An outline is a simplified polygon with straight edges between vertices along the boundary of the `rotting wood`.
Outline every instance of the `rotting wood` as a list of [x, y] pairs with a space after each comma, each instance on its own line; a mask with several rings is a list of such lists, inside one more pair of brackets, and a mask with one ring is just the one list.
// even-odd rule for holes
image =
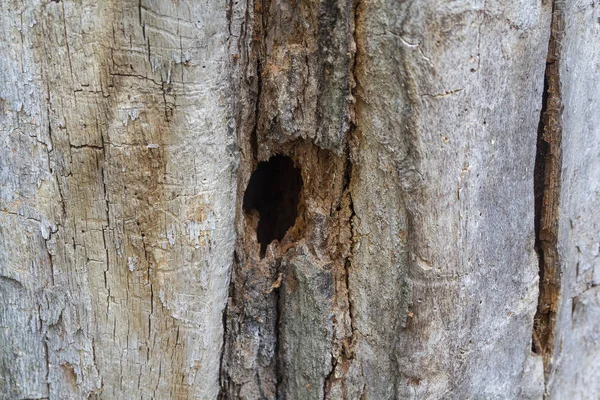
[[536, 249], [538, 254], [540, 275], [538, 307], [534, 318], [533, 341], [534, 351], [543, 357], [546, 377], [549, 373], [550, 363], [555, 345], [554, 335], [560, 296], [562, 275], [558, 250], [558, 230], [562, 159], [561, 149], [562, 135], [562, 108], [560, 66], [562, 38], [564, 31], [564, 17], [561, 1], [553, 1], [551, 31], [548, 49], [544, 87], [543, 105], [538, 132], [536, 163], [534, 171], [534, 179], [536, 223]]

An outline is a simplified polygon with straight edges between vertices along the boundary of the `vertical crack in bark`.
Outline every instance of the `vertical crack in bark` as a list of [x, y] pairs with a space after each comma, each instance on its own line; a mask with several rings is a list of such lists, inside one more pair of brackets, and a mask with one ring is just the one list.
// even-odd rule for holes
[[358, 81], [356, 72], [357, 68], [358, 52], [358, 47], [357, 28], [359, 24], [359, 16], [360, 0], [352, 0], [351, 31], [352, 36], [351, 53], [352, 57], [350, 75], [352, 99], [350, 113], [351, 118], [350, 129], [346, 137], [348, 152], [346, 162], [344, 191], [347, 191], [349, 198], [349, 206], [351, 214], [349, 219], [351, 240], [350, 247], [350, 257], [345, 260], [346, 282], [348, 301], [348, 310], [352, 335], [351, 340], [352, 345], [355, 345], [356, 328], [353, 317], [354, 310], [352, 296], [350, 288], [350, 269], [352, 265], [352, 256], [355, 250], [355, 230], [353, 224], [355, 217], [355, 212], [350, 185], [352, 181], [353, 165], [352, 147], [356, 139], [356, 120], [357, 108], [356, 104]]
[[[283, 305], [279, 287], [282, 274], [283, 273], [279, 272], [279, 277], [275, 284], [272, 285], [275, 307], [275, 335], [276, 337], [274, 353], [275, 359], [275, 386], [277, 399], [285, 399], [285, 395], [283, 386], [284, 379], [285, 363], [281, 356], [282, 352], [281, 344], [282, 342], [282, 333], [280, 328]], [[276, 262], [276, 271], [281, 271], [282, 260], [278, 259]]]
[[[46, 386], [47, 390], [48, 398], [50, 398], [52, 394], [51, 385], [52, 380], [50, 379], [51, 369], [52, 366], [50, 360], [50, 352], [48, 344], [48, 340], [47, 333], [44, 331], [43, 336], [44, 353], [46, 365]], [[40, 327], [44, 326], [40, 319]], [[42, 315], [40, 311], [38, 311], [38, 315]]]
[[559, 255], [557, 250], [561, 165], [561, 151], [562, 129], [561, 121], [562, 109], [560, 74], [561, 43], [564, 27], [562, 1], [555, 0], [553, 4], [551, 29], [545, 75], [543, 103], [538, 131], [537, 150], [534, 173], [536, 251], [539, 259], [539, 295], [537, 312], [534, 319], [533, 340], [533, 351], [542, 356], [546, 377], [548, 377], [553, 350], [556, 316], [561, 287], [561, 275]]
[[[345, 385], [343, 378], [354, 356], [354, 348], [356, 344], [356, 327], [353, 318], [354, 314], [352, 293], [350, 282], [350, 276], [355, 243], [353, 222], [355, 217], [355, 213], [351, 189], [353, 168], [352, 155], [356, 132], [356, 100], [358, 83], [356, 78], [357, 54], [357, 29], [360, 0], [350, 0], [351, 12], [349, 20], [351, 39], [351, 57], [349, 78], [351, 97], [349, 112], [350, 118], [348, 130], [345, 134], [345, 160], [342, 196], [347, 196], [347, 206], [349, 213], [347, 220], [339, 222], [348, 225], [349, 233], [348, 253], [344, 256], [343, 265], [343, 281], [346, 298], [347, 310], [350, 334], [341, 340], [341, 348], [336, 351], [341, 355], [339, 359], [333, 356], [331, 369], [325, 378], [323, 388], [323, 399], [332, 398], [332, 388], [335, 380], [342, 380], [342, 394], [346, 397]], [[345, 244], [341, 243], [342, 249]]]
[[[224, 370], [224, 365], [225, 351], [227, 330], [228, 318], [229, 298], [228, 301], [222, 312], [222, 336], [220, 356], [219, 365], [219, 390], [218, 399], [221, 400], [226, 398], [223, 390], [226, 385]], [[234, 252], [232, 265], [229, 271], [228, 286], [228, 290], [231, 297], [231, 292], [233, 289], [232, 281], [233, 268], [237, 262], [237, 255], [235, 251]], [[179, 330], [176, 337], [175, 344], [177, 345]]]
[[262, 88], [262, 71], [261, 66], [260, 59], [257, 59], [256, 66], [257, 91], [256, 94], [254, 121], [254, 125], [251, 132], [250, 139], [250, 146], [252, 151], [252, 155], [254, 162], [258, 162], [258, 138], [257, 134], [258, 124], [258, 117], [260, 110], [260, 103]]
[[[265, 365], [270, 349], [271, 324], [273, 316], [269, 311], [273, 294], [264, 292], [261, 283], [268, 278], [269, 260], [259, 264], [253, 254], [252, 227], [243, 210], [244, 193], [252, 172], [258, 163], [258, 134], [262, 92], [262, 66], [261, 61], [264, 57], [264, 45], [266, 38], [264, 9], [266, 0], [248, 0], [237, 6], [242, 8], [243, 16], [240, 21], [234, 9], [238, 3], [230, 2], [228, 13], [228, 24], [230, 32], [239, 29], [239, 36], [231, 35], [233, 50], [232, 59], [234, 67], [232, 86], [234, 91], [233, 108], [236, 115], [237, 140], [240, 148], [240, 164], [238, 171], [236, 218], [236, 248], [229, 278], [229, 299], [223, 315], [223, 341], [219, 374], [220, 384], [219, 399], [242, 398], [245, 386], [255, 397], [268, 398], [275, 392], [269, 383], [272, 362]], [[256, 345], [256, 353], [251, 355], [244, 350], [247, 345]], [[260, 339], [255, 343], [256, 335]], [[278, 309], [273, 312], [279, 313]]]

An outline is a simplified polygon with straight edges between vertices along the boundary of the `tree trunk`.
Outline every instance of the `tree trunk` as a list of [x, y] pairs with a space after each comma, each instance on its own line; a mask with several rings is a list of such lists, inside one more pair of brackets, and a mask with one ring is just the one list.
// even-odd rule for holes
[[600, 27], [594, 2], [473, 0], [404, 2], [389, 0], [339, 0], [169, 1], [7, 0], [0, 2], [0, 396], [9, 399], [192, 399], [390, 399], [597, 398], [600, 394], [600, 205]]

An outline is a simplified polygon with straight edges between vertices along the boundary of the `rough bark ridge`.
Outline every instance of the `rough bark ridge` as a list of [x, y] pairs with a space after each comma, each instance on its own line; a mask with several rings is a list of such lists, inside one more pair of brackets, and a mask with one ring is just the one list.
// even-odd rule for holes
[[[550, 12], [549, 6], [524, 1], [509, 5], [493, 1], [441, 4], [434, 2], [406, 2], [364, 1], [357, 24], [357, 131], [360, 142], [354, 166], [352, 196], [357, 223], [355, 252], [350, 277], [356, 333], [355, 358], [351, 370], [354, 387], [363, 389], [348, 398], [374, 398], [508, 398], [539, 397], [543, 389], [542, 360], [530, 352], [532, 323], [536, 306], [538, 279], [534, 249], [533, 174], [537, 123], [539, 116]], [[506, 366], [500, 372], [495, 366]]]
[[228, 274], [234, 246], [233, 217], [235, 174], [235, 138], [227, 126], [231, 115], [226, 48], [227, 32], [226, 17], [218, 2], [74, 1], [11, 1], [0, 1], [0, 149], [0, 372], [0, 398], [162, 398], [215, 398], [218, 392], [218, 368], [222, 334], [221, 313], [226, 303]]

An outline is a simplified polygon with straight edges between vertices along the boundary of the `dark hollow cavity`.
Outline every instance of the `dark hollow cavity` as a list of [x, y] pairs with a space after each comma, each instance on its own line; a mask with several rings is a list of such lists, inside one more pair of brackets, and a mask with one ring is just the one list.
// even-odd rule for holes
[[278, 155], [271, 157], [268, 161], [259, 163], [256, 169], [250, 178], [243, 200], [243, 208], [246, 213], [256, 210], [260, 217], [257, 228], [257, 239], [261, 246], [260, 253], [261, 258], [265, 256], [267, 246], [274, 240], [281, 241], [290, 227], [294, 225], [297, 216], [301, 190], [303, 184], [300, 169], [295, 167], [291, 158], [286, 156]]

